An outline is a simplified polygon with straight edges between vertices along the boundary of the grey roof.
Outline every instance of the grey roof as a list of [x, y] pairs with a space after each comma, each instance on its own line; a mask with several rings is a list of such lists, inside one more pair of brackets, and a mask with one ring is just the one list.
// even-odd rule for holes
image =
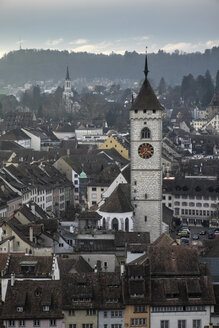
[[163, 111], [164, 109], [159, 102], [148, 80], [149, 79], [145, 79], [140, 90], [138, 95], [133, 104], [130, 110], [161, 110]]
[[104, 212], [113, 213], [117, 213], [132, 212], [133, 208], [131, 204], [130, 195], [130, 185], [128, 184], [119, 184], [117, 187], [107, 199], [106, 199], [104, 204], [100, 207], [100, 211]]

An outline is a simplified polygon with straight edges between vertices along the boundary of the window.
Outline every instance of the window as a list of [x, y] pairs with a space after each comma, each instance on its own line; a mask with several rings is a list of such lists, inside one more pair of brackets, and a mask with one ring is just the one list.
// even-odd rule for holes
[[122, 325], [120, 324], [113, 324], [112, 323], [111, 328], [122, 328]]
[[25, 327], [25, 320], [19, 320], [19, 327]]
[[176, 206], [180, 206], [180, 202], [179, 201], [175, 201], [174, 204]]
[[79, 188], [76, 188], [74, 189], [76, 193], [77, 192], [79, 191]]
[[96, 314], [96, 310], [94, 309], [87, 309], [86, 314], [90, 316], [95, 315]]
[[141, 131], [141, 137], [142, 139], [151, 138], [151, 133], [148, 127], [144, 127]]
[[75, 316], [75, 310], [72, 309], [68, 311], [69, 316]]
[[111, 317], [122, 317], [122, 311], [120, 310], [114, 310], [116, 311], [111, 311]]
[[187, 202], [182, 202], [182, 206], [187, 206]]
[[208, 203], [204, 203], [203, 206], [207, 208], [208, 206], [209, 208], [209, 204]]
[[49, 310], [49, 306], [43, 306], [43, 310], [44, 312], [48, 312]]
[[131, 326], [146, 326], [146, 318], [131, 318]]
[[153, 110], [153, 113], [156, 113], [156, 110]]
[[198, 207], [202, 207], [202, 203], [197, 203], [196, 206]]
[[161, 320], [160, 324], [161, 322], [160, 328], [169, 328], [169, 321], [167, 320]]
[[108, 317], [107, 316], [107, 311], [104, 311], [104, 318]]
[[15, 327], [15, 320], [9, 320], [8, 323], [9, 327]]
[[82, 324], [82, 328], [93, 328], [93, 324]]
[[69, 328], [76, 328], [77, 327], [76, 324], [69, 324]]
[[92, 191], [96, 191], [96, 187], [92, 187]]
[[92, 205], [96, 205], [98, 203], [96, 201], [92, 201]]
[[146, 313], [146, 306], [144, 305], [136, 305], [134, 308], [134, 312], [139, 313]]
[[101, 187], [101, 191], [104, 191], [104, 187]]
[[23, 312], [23, 307], [17, 307], [17, 312]]
[[40, 320], [36, 319], [33, 321], [33, 326], [35, 327], [39, 327], [40, 325]]
[[50, 326], [56, 326], [56, 319], [51, 319], [50, 322]]
[[145, 221], [146, 223], [147, 221], [147, 216], [144, 217]]
[[138, 113], [138, 110], [135, 110], [135, 113]]
[[74, 180], [74, 184], [77, 185], [78, 185], [78, 180]]
[[107, 328], [107, 324], [104, 324], [104, 328]]
[[193, 320], [193, 326], [191, 327], [196, 328], [201, 328], [201, 320], [200, 319], [197, 319]]
[[178, 328], [186, 328], [186, 320], [178, 320]]

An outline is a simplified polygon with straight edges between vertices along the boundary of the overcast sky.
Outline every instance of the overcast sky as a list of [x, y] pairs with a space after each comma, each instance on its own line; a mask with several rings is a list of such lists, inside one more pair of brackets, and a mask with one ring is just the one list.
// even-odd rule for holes
[[85, 51], [95, 53], [104, 53], [108, 54], [112, 52], [123, 53], [127, 50], [131, 51], [144, 52], [147, 44], [149, 53], [158, 51], [160, 49], [171, 52], [176, 49], [187, 52], [202, 51], [207, 48], [219, 45], [219, 0], [0, 0], [0, 56], [9, 51], [19, 49], [20, 42], [22, 48], [53, 49], [76, 51]]

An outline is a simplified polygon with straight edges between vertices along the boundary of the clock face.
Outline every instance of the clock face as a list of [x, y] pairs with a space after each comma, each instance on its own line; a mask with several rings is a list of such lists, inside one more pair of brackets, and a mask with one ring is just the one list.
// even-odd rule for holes
[[154, 152], [154, 150], [153, 146], [148, 143], [144, 143], [140, 145], [138, 149], [138, 153], [141, 158], [147, 159], [151, 158]]

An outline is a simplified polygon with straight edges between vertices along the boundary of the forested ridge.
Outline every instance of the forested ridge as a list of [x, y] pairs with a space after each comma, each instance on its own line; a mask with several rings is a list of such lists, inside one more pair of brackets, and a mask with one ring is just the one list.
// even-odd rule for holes
[[[106, 78], [110, 80], [121, 79], [140, 80], [143, 76], [143, 72], [145, 55], [134, 52], [127, 52], [123, 55], [113, 53], [109, 55], [84, 53], [77, 53], [65, 51], [51, 50], [21, 49], [21, 50], [10, 52], [0, 59], [0, 81], [4, 83], [14, 83], [19, 84], [27, 82], [50, 80], [57, 81], [64, 78], [67, 64], [71, 73], [71, 79], [84, 78], [88, 79], [99, 78]], [[181, 84], [183, 76], [191, 74], [195, 77], [201, 74], [204, 75], [208, 69], [214, 80], [219, 66], [219, 46], [214, 48], [205, 50], [205, 53], [194, 53], [182, 54], [177, 51], [171, 54], [160, 51], [157, 53], [148, 54], [148, 58], [150, 74], [150, 78], [156, 86], [163, 76], [167, 83], [172, 85]]]

